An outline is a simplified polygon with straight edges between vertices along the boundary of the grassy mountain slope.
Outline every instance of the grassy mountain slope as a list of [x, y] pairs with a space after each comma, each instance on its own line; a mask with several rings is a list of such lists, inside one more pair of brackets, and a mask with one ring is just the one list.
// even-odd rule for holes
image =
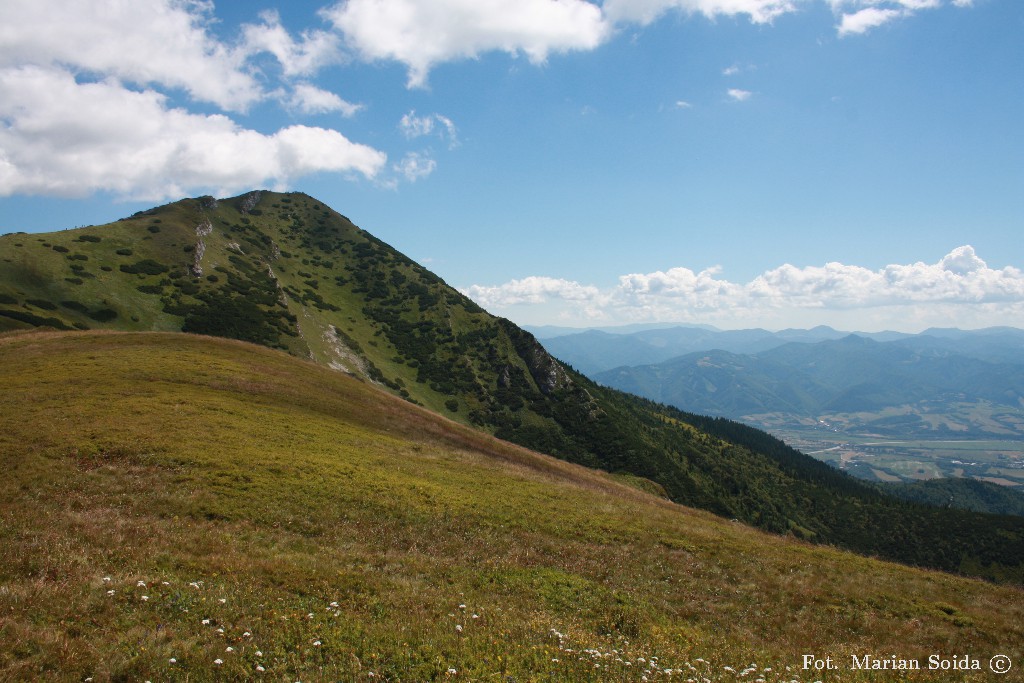
[[[0, 521], [0, 679], [9, 680], [463, 680], [638, 681], [642, 680], [893, 681], [893, 674], [849, 671], [850, 655], [911, 658], [967, 653], [984, 663], [997, 653], [1024, 659], [1024, 594], [1018, 589], [886, 563], [763, 533], [642, 493], [607, 476], [500, 442], [347, 377], [276, 351], [228, 340], [178, 334], [42, 333], [0, 335]], [[801, 669], [804, 653], [832, 656], [844, 669], [834, 674]], [[989, 681], [989, 671], [923, 673], [914, 680]]]
[[435, 276], [310, 197], [300, 194], [253, 193], [226, 200], [189, 198], [112, 224], [44, 235], [11, 235], [0, 238], [0, 320], [12, 329], [39, 326], [190, 331], [254, 342], [360, 376], [402, 397], [507, 440], [576, 463], [652, 480], [673, 500], [768, 529], [932, 567], [1024, 582], [1024, 521], [921, 508], [892, 500], [812, 459], [690, 415], [599, 386], [554, 360], [534, 338], [508, 321], [491, 316]]

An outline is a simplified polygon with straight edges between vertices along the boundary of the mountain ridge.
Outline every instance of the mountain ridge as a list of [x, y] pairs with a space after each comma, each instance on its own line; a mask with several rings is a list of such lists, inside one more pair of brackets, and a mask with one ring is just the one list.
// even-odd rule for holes
[[[1013, 343], [1024, 345], [1024, 333], [1009, 336], [1006, 345], [971, 352], [969, 345], [951, 346], [942, 341], [916, 337], [894, 342], [881, 342], [857, 335], [812, 343], [790, 342], [753, 354], [734, 354], [721, 351], [699, 351], [655, 364], [622, 367], [593, 375], [600, 382], [690, 410], [739, 419], [758, 413], [785, 412], [796, 418], [816, 419], [826, 412], [871, 411], [934, 400], [946, 396], [961, 395], [965, 401], [986, 401], [1019, 412], [1024, 394], [1024, 362], [1012, 355]], [[740, 388], [748, 389], [743, 405], [732, 396]], [[786, 397], [799, 390], [802, 399], [794, 402]], [[724, 371], [713, 378], [711, 368], [719, 367]], [[722, 363], [709, 363], [707, 359], [719, 359]]]
[[[982, 339], [998, 353], [1000, 358], [1010, 359], [1015, 352], [1019, 359], [1024, 342], [1024, 330], [1008, 327], [993, 327], [976, 330], [946, 330], [934, 328], [915, 334], [891, 331], [871, 332], [837, 330], [823, 324], [810, 329], [790, 328], [773, 332], [759, 328], [722, 330], [708, 326], [674, 325], [659, 325], [655, 328], [632, 331], [603, 328], [578, 329], [554, 328], [544, 340], [546, 346], [554, 355], [588, 375], [623, 367], [662, 363], [681, 356], [700, 351], [723, 350], [739, 354], [758, 354], [790, 342], [816, 342], [839, 339], [851, 334], [879, 342], [900, 342], [909, 346], [924, 345], [944, 345], [949, 349], [951, 342], [966, 343], [975, 353], [983, 350]], [[527, 327], [544, 332], [545, 328]]]
[[[554, 359], [534, 337], [506, 320], [491, 316], [435, 275], [306, 194], [255, 192], [228, 199], [196, 198], [157, 207], [112, 224], [50, 234], [0, 237], [0, 323], [14, 330], [55, 323], [57, 327], [182, 331], [234, 338], [275, 348], [363, 378], [405, 399], [506, 440], [578, 464], [652, 480], [674, 500], [773, 531], [938, 568], [1024, 582], [1024, 521], [919, 507], [892, 499], [763, 435], [640, 399], [600, 386]], [[951, 538], [949, 528], [964, 530]]]

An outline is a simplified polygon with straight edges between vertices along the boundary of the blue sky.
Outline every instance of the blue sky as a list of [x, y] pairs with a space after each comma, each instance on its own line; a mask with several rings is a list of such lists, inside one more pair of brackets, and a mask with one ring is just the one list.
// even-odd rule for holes
[[595, 325], [663, 321], [706, 323], [725, 328], [829, 325], [864, 330], [1024, 324], [1024, 4], [1016, 0], [464, 0], [353, 0], [291, 3], [164, 0], [7, 0], [0, 8], [0, 231], [44, 231], [110, 221], [154, 204], [207, 193], [224, 196], [259, 188], [307, 191], [429, 268], [491, 310], [522, 324]]

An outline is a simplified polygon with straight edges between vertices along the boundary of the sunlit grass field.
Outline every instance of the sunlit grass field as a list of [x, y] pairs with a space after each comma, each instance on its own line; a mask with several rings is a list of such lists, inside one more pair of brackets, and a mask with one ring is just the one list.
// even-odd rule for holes
[[[276, 351], [232, 341], [170, 333], [42, 333], [0, 335], [0, 680], [187, 681], [614, 681], [1017, 680], [1024, 665], [1024, 590], [885, 563], [754, 531], [739, 524], [680, 507], [642, 490], [644, 482], [593, 472], [489, 438], [340, 374]], [[849, 670], [851, 654], [910, 659], [965, 655], [981, 660], [982, 672], [893, 673]], [[837, 671], [803, 670], [803, 654], [833, 657]], [[1010, 656], [1016, 668], [996, 678], [987, 665], [996, 653]]]

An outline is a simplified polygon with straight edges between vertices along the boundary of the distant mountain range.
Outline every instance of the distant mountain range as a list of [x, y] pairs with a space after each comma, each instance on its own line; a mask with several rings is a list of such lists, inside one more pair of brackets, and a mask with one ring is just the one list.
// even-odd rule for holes
[[[822, 326], [806, 330], [791, 329], [774, 332], [758, 329], [724, 331], [700, 327], [679, 326], [623, 333], [589, 330], [545, 339], [545, 345], [554, 356], [605, 384], [690, 411], [740, 419], [767, 412], [782, 412], [801, 417], [816, 417], [829, 412], [871, 411], [924, 401], [983, 401], [1015, 411], [1024, 408], [1024, 330], [1004, 326], [971, 331], [931, 328], [919, 334], [843, 332]], [[986, 432], [1005, 436], [1019, 433], [1017, 423], [1013, 420], [1003, 427], [988, 425]]]
[[[740, 419], [766, 413], [784, 413], [795, 418], [816, 418], [829, 413], [877, 412], [889, 408], [929, 402], [987, 403], [1005, 410], [997, 421], [966, 425], [963, 431], [1002, 436], [1022, 435], [1024, 400], [1024, 331], [1008, 329], [969, 332], [940, 331], [884, 342], [853, 334], [838, 339], [777, 344], [760, 352], [742, 354], [719, 349], [697, 351], [658, 363], [617, 368], [592, 374], [598, 382], [691, 411]], [[891, 416], [904, 433], [930, 429], [919, 416]], [[769, 338], [757, 338], [756, 330], [745, 338], [740, 332], [720, 341], [732, 341], [734, 346], [770, 344]], [[573, 365], [574, 355], [563, 350], [563, 358]], [[641, 341], [642, 355], [650, 341]]]
[[827, 326], [820, 326], [809, 329], [789, 329], [773, 332], [759, 328], [738, 330], [721, 330], [708, 326], [673, 325], [636, 326], [595, 328], [584, 330], [546, 326], [524, 328], [537, 335], [552, 354], [586, 374], [591, 375], [623, 366], [656, 364], [695, 352], [717, 350], [740, 354], [756, 354], [793, 342], [811, 343], [841, 339], [851, 334], [878, 342], [903, 342], [908, 348], [937, 351], [941, 349], [993, 362], [1024, 362], [1024, 330], [1007, 327], [991, 328], [973, 331], [933, 328], [916, 335], [891, 331], [871, 333], [839, 331]]

